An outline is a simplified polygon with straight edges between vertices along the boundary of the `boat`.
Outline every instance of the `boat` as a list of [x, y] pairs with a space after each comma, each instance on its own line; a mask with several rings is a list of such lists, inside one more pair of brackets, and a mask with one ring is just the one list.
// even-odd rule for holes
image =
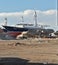
[[4, 29], [3, 29], [5, 32], [11, 36], [15, 37], [21, 34], [23, 33], [21, 32], [26, 32], [30, 29], [32, 28], [29, 26], [32, 26], [32, 24], [18, 24], [15, 26], [7, 26], [3, 25]]
[[[23, 23], [23, 17], [22, 17], [22, 23], [18, 24], [15, 25], [15, 26], [7, 25], [7, 18], [5, 18], [5, 25], [2, 25], [5, 28], [3, 30], [7, 34], [11, 36], [16, 38], [18, 35], [21, 35], [23, 32], [26, 32], [32, 30], [31, 34], [32, 32], [35, 33], [36, 32], [36, 33], [41, 33], [44, 34], [46, 32], [47, 33], [47, 31], [49, 31], [52, 30], [53, 31], [48, 33], [48, 36], [51, 33], [54, 32], [52, 29], [45, 29], [45, 28], [43, 28], [43, 26], [39, 27], [37, 23], [37, 15], [35, 10], [35, 15], [34, 16], [35, 17], [35, 24], [30, 24], [30, 23], [26, 24], [26, 23]], [[32, 31], [37, 30], [35, 32]], [[37, 31], [39, 31], [37, 32]], [[25, 34], [25, 33], [24, 34]]]
[[26, 32], [31, 29], [38, 29], [37, 24], [37, 15], [35, 10], [35, 27], [34, 24], [27, 23], [29, 24], [23, 23], [23, 15], [22, 18], [22, 23], [18, 24], [17, 24], [14, 26], [7, 25], [7, 18], [5, 18], [5, 24], [1, 26], [5, 27], [4, 28], [3, 30], [5, 30], [3, 31], [7, 33], [5, 34], [9, 34], [11, 36], [15, 37], [23, 33], [24, 32]]

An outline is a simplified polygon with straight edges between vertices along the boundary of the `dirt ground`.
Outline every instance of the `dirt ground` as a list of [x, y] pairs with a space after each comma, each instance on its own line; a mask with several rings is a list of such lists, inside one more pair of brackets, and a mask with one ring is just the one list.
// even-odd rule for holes
[[3, 57], [12, 57], [21, 58], [29, 60], [29, 62], [34, 62], [35, 63], [39, 62], [42, 63], [40, 62], [45, 63], [54, 63], [58, 64], [58, 39], [24, 39], [22, 40], [0, 40], [0, 58]]

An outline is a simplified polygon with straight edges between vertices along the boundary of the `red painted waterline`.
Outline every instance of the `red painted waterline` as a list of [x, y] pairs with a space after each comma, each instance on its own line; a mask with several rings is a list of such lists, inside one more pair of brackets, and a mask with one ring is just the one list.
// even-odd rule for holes
[[23, 32], [7, 32], [7, 34], [13, 37], [16, 37], [22, 33]]

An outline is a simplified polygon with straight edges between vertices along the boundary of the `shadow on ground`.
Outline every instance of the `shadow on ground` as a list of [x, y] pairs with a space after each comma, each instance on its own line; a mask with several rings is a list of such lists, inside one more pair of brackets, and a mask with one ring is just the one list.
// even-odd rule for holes
[[3, 57], [1, 58], [0, 59], [0, 65], [58, 65], [58, 64], [49, 64], [37, 63], [29, 63], [29, 60], [19, 58], [9, 57]]

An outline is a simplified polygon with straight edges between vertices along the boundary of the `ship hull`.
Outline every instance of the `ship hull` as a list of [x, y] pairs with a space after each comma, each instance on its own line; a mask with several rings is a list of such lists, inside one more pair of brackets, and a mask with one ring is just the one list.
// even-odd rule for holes
[[8, 26], [2, 26], [8, 31], [17, 31], [21, 32], [29, 30], [28, 29], [28, 28], [21, 27], [23, 28], [18, 27]]
[[5, 33], [13, 37], [16, 37], [22, 33], [23, 32], [12, 31]]
[[[7, 32], [5, 33], [13, 37], [17, 37], [19, 35], [23, 33], [21, 32], [28, 31], [28, 28], [23, 28], [10, 26], [2, 26], [5, 28], [4, 31], [4, 32]], [[5, 30], [6, 30], [7, 31], [5, 31]]]

